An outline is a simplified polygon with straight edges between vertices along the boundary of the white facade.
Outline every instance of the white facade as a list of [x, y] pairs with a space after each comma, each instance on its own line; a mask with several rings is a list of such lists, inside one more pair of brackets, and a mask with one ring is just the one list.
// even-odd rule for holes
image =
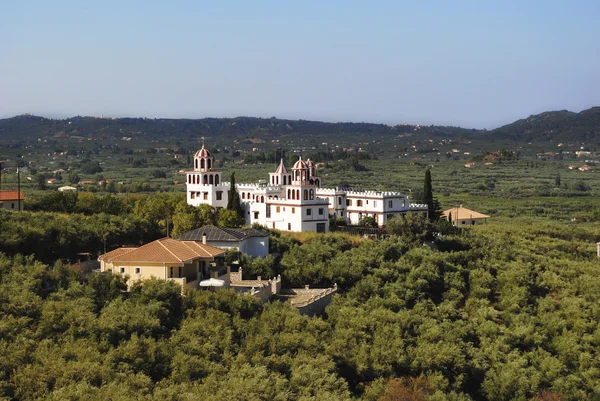
[[[317, 175], [316, 167], [312, 161], [299, 159], [288, 173], [282, 159], [275, 172], [269, 174], [269, 181], [252, 184], [236, 184], [245, 215], [246, 224], [251, 225], [255, 223], [278, 230], [300, 232], [308, 231], [329, 232], [329, 216], [341, 217], [351, 224], [358, 224], [364, 217], [374, 217], [378, 225], [383, 226], [389, 218], [411, 212], [427, 213], [427, 205], [410, 204], [408, 197], [400, 193], [392, 192], [350, 191], [342, 189], [321, 188], [322, 179]], [[217, 208], [227, 206], [230, 183], [222, 181], [221, 172], [213, 170], [213, 158], [204, 146], [194, 156], [194, 170], [187, 172], [187, 202], [192, 205], [208, 204]]]

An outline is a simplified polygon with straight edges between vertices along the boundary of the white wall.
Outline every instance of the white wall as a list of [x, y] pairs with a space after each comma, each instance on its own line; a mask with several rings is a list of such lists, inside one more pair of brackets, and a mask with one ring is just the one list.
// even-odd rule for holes
[[246, 254], [251, 255], [249, 256], [263, 257], [267, 256], [269, 248], [269, 236], [265, 237], [252, 237], [248, 238], [244, 241], [246, 244]]

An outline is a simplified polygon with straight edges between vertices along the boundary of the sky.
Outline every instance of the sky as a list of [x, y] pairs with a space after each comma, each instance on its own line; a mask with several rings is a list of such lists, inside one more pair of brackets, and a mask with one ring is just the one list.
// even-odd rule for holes
[[600, 0], [394, 1], [169, 1], [105, 0], [101, 1], [25, 0], [0, 2], [0, 119], [24, 113], [60, 118], [78, 115], [188, 118], [251, 116], [330, 121], [359, 121], [392, 124], [404, 123], [449, 125], [490, 129], [542, 111], [566, 109], [577, 112], [600, 103]]

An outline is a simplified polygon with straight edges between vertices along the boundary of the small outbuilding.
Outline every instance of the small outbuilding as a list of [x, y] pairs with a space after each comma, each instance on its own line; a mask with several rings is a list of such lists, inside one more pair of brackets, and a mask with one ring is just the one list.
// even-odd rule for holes
[[463, 226], [480, 224], [485, 223], [490, 216], [465, 208], [461, 204], [460, 207], [456, 207], [451, 209], [446, 210], [442, 213], [442, 217], [447, 219], [455, 226]]

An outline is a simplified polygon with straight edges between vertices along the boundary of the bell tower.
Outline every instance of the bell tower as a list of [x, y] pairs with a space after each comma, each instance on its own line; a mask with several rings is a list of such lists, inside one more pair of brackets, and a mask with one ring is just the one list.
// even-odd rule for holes
[[281, 185], [286, 185], [291, 184], [289, 178], [292, 177], [288, 173], [285, 167], [282, 158], [279, 165], [274, 173], [269, 173], [270, 178], [269, 180], [269, 184], [274, 186]]
[[194, 161], [193, 170], [187, 172], [187, 180], [188, 204], [196, 206], [200, 204], [208, 204], [214, 207], [227, 207], [227, 192], [228, 188], [224, 186], [222, 181], [221, 172], [213, 170], [214, 164], [214, 158], [209, 151], [204, 146], [204, 137], [202, 148], [197, 151], [194, 156]]
[[214, 163], [214, 159], [211, 154], [204, 146], [204, 138], [203, 140], [203, 144], [201, 149], [197, 151], [194, 157], [194, 171], [205, 172], [211, 171]]

